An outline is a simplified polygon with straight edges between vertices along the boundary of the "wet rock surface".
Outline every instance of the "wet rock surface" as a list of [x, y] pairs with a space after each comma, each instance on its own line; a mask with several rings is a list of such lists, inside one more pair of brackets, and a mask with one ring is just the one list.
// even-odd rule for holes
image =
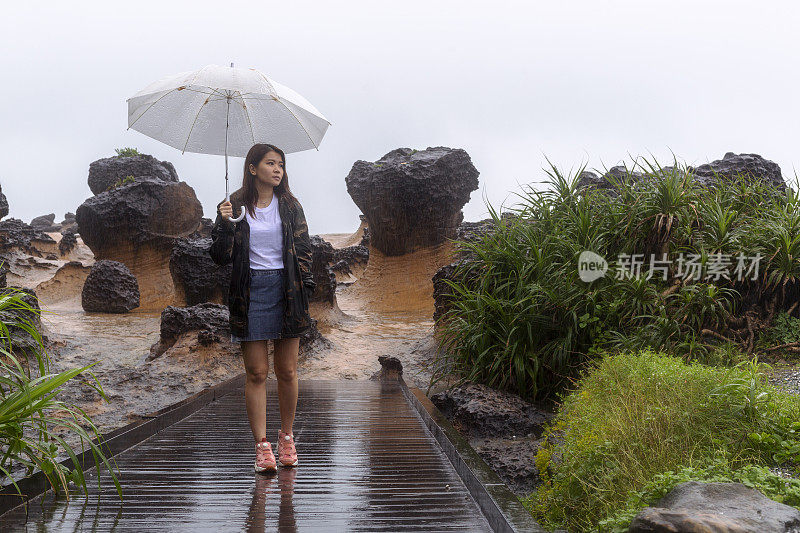
[[203, 303], [187, 307], [180, 307], [168, 306], [161, 314], [161, 321], [159, 342], [153, 345], [150, 351], [151, 359], [159, 356], [174, 345], [176, 341], [181, 334], [193, 331], [203, 332], [202, 338], [198, 339], [203, 345], [208, 345], [215, 340], [219, 341], [224, 338], [229, 338], [230, 333], [229, 322], [229, 311], [226, 305], [211, 303]]
[[418, 249], [437, 245], [455, 236], [458, 226], [463, 220], [462, 207], [469, 201], [470, 193], [478, 187], [478, 173], [465, 150], [442, 147], [429, 148], [421, 151], [404, 148], [393, 150], [374, 162], [356, 161], [345, 180], [349, 194], [365, 216], [369, 227], [369, 244], [387, 255], [401, 255]]
[[539, 439], [545, 426], [554, 416], [553, 412], [526, 402], [518, 396], [507, 392], [495, 390], [480, 384], [469, 383], [433, 394], [431, 400], [469, 442], [478, 453], [515, 493], [521, 496], [529, 494], [540, 481], [534, 459], [539, 447]]
[[313, 255], [312, 267], [312, 271], [316, 285], [314, 292], [310, 296], [309, 301], [320, 301], [335, 304], [336, 278], [331, 266], [335, 261], [336, 252], [333, 246], [318, 235], [310, 236]]
[[728, 151], [721, 160], [716, 160], [692, 169], [697, 181], [705, 186], [712, 186], [718, 182], [720, 178], [743, 180], [747, 182], [763, 181], [784, 191], [786, 187], [779, 165], [756, 154], [735, 154]]
[[503, 435], [540, 436], [543, 427], [552, 417], [551, 413], [525, 401], [517, 395], [508, 392], [496, 390], [481, 384], [469, 383], [434, 394], [430, 400], [450, 419], [456, 419], [469, 430], [471, 437], [494, 437]]
[[99, 194], [86, 200], [76, 211], [76, 218], [82, 239], [89, 247], [97, 259], [109, 259], [124, 262], [139, 281], [142, 308], [161, 309], [174, 303], [175, 290], [169, 268], [169, 263], [173, 247], [177, 239], [188, 236], [198, 230], [202, 213], [202, 207], [193, 190], [185, 182], [169, 182], [150, 178], [140, 180]]
[[84, 310], [91, 312], [124, 313], [139, 307], [140, 297], [137, 279], [130, 271], [125, 264], [116, 261], [106, 260], [100, 260], [95, 262], [83, 286], [81, 294], [81, 303]]
[[58, 243], [58, 247], [60, 255], [67, 255], [74, 250], [77, 245], [77, 238], [75, 233], [70, 232], [68, 233], [64, 233], [62, 238]]
[[630, 533], [672, 532], [693, 531], [701, 532], [783, 533], [800, 531], [800, 511], [792, 507], [773, 501], [754, 489], [749, 488], [740, 483], [714, 483], [686, 482], [680, 484], [655, 505], [644, 509], [635, 517], [629, 529]]
[[177, 173], [172, 163], [165, 161], [160, 161], [149, 154], [121, 157], [117, 156], [100, 159], [91, 163], [89, 169], [88, 184], [93, 194], [97, 195], [105, 191], [119, 181], [124, 180], [128, 175], [135, 178], [146, 177], [152, 177], [163, 181], [174, 182], [179, 182]]
[[[756, 154], [736, 154], [729, 152], [721, 159], [696, 167], [688, 166], [686, 170], [696, 183], [704, 187], [713, 187], [724, 180], [743, 181], [749, 183], [760, 181], [775, 187], [782, 192], [786, 187], [779, 165]], [[617, 195], [613, 182], [623, 182], [631, 184], [634, 188], [651, 184], [662, 176], [669, 176], [675, 173], [684, 174], [682, 169], [669, 166], [663, 167], [655, 173], [629, 170], [623, 165], [611, 167], [603, 176], [591, 171], [582, 171], [575, 189], [587, 188], [603, 190], [613, 195]]]
[[12, 217], [7, 219], [0, 221], [0, 251], [8, 251], [15, 249], [32, 256], [41, 257], [45, 255], [42, 250], [42, 245], [48, 246], [49, 245], [55, 246], [56, 242], [52, 237], [42, 230], [35, 228], [21, 220]]
[[233, 264], [221, 266], [213, 262], [209, 254], [211, 243], [210, 237], [198, 237], [177, 239], [170, 255], [169, 267], [173, 283], [176, 289], [176, 302], [185, 302], [185, 305], [190, 306], [206, 302], [213, 302], [227, 304], [228, 291]]

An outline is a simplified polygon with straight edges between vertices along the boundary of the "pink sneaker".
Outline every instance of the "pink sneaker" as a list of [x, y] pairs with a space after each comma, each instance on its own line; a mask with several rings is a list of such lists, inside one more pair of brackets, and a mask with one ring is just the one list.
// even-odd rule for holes
[[270, 444], [265, 437], [262, 441], [256, 444], [256, 458], [254, 467], [256, 472], [265, 472], [263, 471], [277, 472], [276, 461]]
[[293, 434], [286, 434], [279, 430], [278, 451], [279, 459], [281, 466], [294, 466], [298, 464], [298, 460], [293, 438]]

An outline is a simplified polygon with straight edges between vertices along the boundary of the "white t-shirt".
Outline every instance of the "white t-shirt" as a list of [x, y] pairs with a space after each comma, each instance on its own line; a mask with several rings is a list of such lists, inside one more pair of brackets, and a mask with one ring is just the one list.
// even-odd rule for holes
[[247, 211], [245, 216], [250, 228], [250, 248], [249, 252], [250, 268], [257, 269], [278, 269], [284, 267], [282, 258], [283, 246], [281, 220], [278, 205], [277, 195], [273, 193], [272, 202], [265, 208], [254, 207], [255, 219]]

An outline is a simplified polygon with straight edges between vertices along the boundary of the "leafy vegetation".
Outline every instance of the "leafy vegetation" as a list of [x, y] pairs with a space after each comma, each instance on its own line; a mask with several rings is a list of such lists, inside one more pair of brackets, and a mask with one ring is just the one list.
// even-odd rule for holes
[[[2, 478], [8, 480], [21, 496], [21, 490], [10, 473], [14, 465], [23, 465], [28, 468], [25, 475], [31, 475], [37, 467], [44, 473], [55, 492], [63, 491], [69, 500], [69, 483], [73, 482], [86, 492], [83, 468], [73, 450], [58, 434], [57, 428], [65, 428], [81, 438], [81, 449], [85, 449], [84, 438], [89, 445], [99, 471], [101, 461], [109, 469], [121, 500], [121, 487], [107, 459], [97, 444], [91, 441], [89, 430], [100, 443], [100, 435], [90, 418], [81, 408], [58, 399], [58, 389], [70, 380], [85, 372], [93, 378], [95, 383], [88, 382], [103, 398], [107, 400], [101, 385], [88, 369], [96, 363], [51, 374], [49, 357], [43, 345], [41, 335], [28, 317], [36, 315], [39, 311], [24, 300], [17, 289], [10, 288], [0, 291], [0, 393], [0, 471]], [[21, 360], [14, 354], [10, 327], [18, 328], [31, 336], [37, 346], [33, 353], [38, 375], [31, 375], [31, 366], [28, 359]], [[60, 464], [59, 452], [65, 452], [73, 461], [74, 468], [70, 469]]]
[[679, 483], [690, 480], [704, 481], [737, 480], [761, 490], [769, 497], [800, 508], [800, 480], [780, 478], [765, 467], [784, 464], [795, 468], [800, 461], [800, 398], [769, 386], [758, 362], [752, 361], [732, 367], [713, 367], [647, 350], [607, 355], [590, 369], [586, 369], [576, 390], [565, 397], [559, 415], [549, 429], [535, 461], [545, 482], [524, 502], [545, 527], [566, 527], [571, 531], [624, 531], [638, 510], [657, 501]]
[[[468, 258], [457, 265], [452, 279], [445, 281], [453, 297], [447, 311], [436, 321], [439, 352], [433, 382], [451, 374], [517, 393], [528, 399], [550, 399], [566, 388], [587, 362], [605, 350], [661, 350], [691, 361], [734, 364], [755, 354], [757, 338], [772, 327], [777, 312], [797, 313], [791, 303], [800, 300], [800, 200], [795, 189], [780, 190], [760, 180], [719, 178], [716, 187], [701, 186], [693, 178], [690, 168], [677, 164], [665, 168], [645, 160], [638, 168], [610, 178], [610, 190], [577, 187], [583, 168], [567, 177], [554, 167], [547, 171], [550, 187], [541, 191], [528, 186], [507, 218], [488, 205], [496, 229], [473, 241], [456, 241], [457, 250]], [[579, 259], [588, 250], [608, 261], [607, 274], [588, 283], [580, 278]], [[642, 259], [640, 270], [625, 268], [624, 258]], [[660, 271], [655, 261], [667, 262]]]
[[116, 157], [127, 157], [141, 155], [136, 148], [124, 147], [126, 148], [119, 148], [115, 149]]
[[135, 181], [135, 177], [131, 175], [128, 175], [123, 178], [118, 178], [114, 184], [108, 186], [105, 191], [108, 191], [117, 188], [126, 184], [131, 183]]

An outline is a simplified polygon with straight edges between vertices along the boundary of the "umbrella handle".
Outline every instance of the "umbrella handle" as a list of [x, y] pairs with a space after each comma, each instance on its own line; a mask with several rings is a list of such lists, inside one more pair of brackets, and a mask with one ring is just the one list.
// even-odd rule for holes
[[[230, 218], [228, 219], [232, 222], [237, 222], [241, 221], [244, 217], [245, 215], [245, 211], [244, 206], [242, 206], [240, 215], [238, 217], [234, 218]], [[226, 191], [226, 201], [230, 201], [229, 196]]]

